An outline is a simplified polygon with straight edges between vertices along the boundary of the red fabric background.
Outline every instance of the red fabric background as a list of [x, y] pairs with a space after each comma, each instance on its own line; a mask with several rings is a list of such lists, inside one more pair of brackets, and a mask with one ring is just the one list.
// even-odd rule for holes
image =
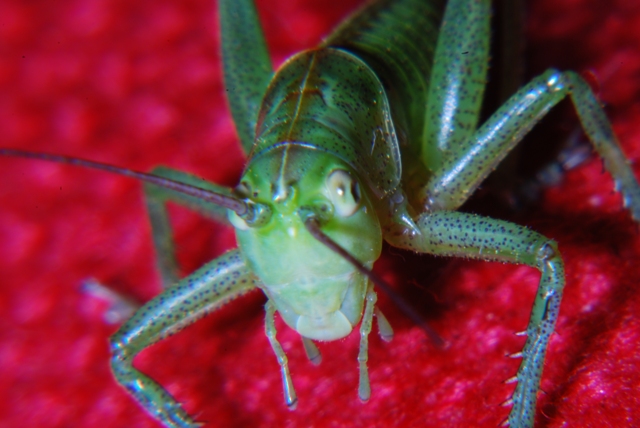
[[[141, 354], [136, 364], [166, 386], [198, 420], [219, 426], [497, 426], [509, 413], [501, 404], [515, 387], [502, 382], [515, 374], [519, 361], [504, 356], [521, 349], [524, 339], [513, 334], [525, 328], [539, 275], [531, 268], [491, 263], [438, 259], [389, 250], [375, 268], [420, 309], [450, 346], [436, 350], [419, 330], [382, 296], [380, 305], [396, 329], [395, 341], [388, 345], [371, 335], [370, 366], [373, 396], [367, 405], [357, 401], [357, 334], [335, 343], [320, 344], [325, 361], [317, 368], [307, 362], [296, 334], [278, 321], [279, 337], [288, 355], [300, 402], [296, 412], [288, 411], [283, 402], [279, 370], [263, 332], [262, 296], [255, 292]], [[189, 171], [216, 182], [233, 186], [244, 163], [224, 100], [219, 60], [217, 16], [213, 2], [204, 0], [177, 1], [74, 0], [68, 2], [3, 0], [0, 6], [0, 145], [69, 154], [142, 170], [163, 164]], [[153, 269], [153, 248], [138, 182], [102, 173], [33, 161], [0, 158], [0, 425], [10, 427], [136, 427], [159, 426], [111, 379], [107, 339], [116, 329], [101, 321], [105, 303], [77, 291], [82, 280], [92, 276], [144, 302], [158, 292], [158, 279]], [[567, 265], [567, 286], [558, 325], [548, 353], [537, 416], [538, 426], [631, 426], [639, 424], [640, 344], [639, 235], [596, 156], [566, 175], [563, 183], [544, 192], [540, 202], [525, 212], [501, 214], [557, 240]], [[640, 4], [635, 0], [530, 0], [527, 23], [529, 75], [551, 66], [593, 72], [600, 84], [600, 95], [628, 156], [640, 158]], [[312, 45], [360, 1], [272, 0], [258, 2], [275, 62]], [[234, 245], [232, 232], [177, 208], [173, 211], [182, 265], [187, 272]], [[576, 124], [566, 104], [534, 138], [557, 143]], [[493, 209], [480, 199], [472, 210], [487, 214]]]

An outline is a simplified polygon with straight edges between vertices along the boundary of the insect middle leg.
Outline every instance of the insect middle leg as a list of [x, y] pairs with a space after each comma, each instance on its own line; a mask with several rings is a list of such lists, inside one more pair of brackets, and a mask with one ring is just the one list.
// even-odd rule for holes
[[239, 251], [233, 250], [209, 263], [147, 303], [111, 337], [112, 363], [112, 370], [115, 377], [146, 410], [169, 427], [193, 427], [197, 426], [180, 405], [163, 387], [133, 367], [134, 357], [146, 347], [178, 331], [218, 308], [232, 299], [251, 290], [256, 287], [256, 279], [246, 266]]
[[411, 234], [401, 234], [385, 237], [392, 245], [416, 251], [445, 256], [462, 257], [522, 264], [536, 268], [542, 273], [527, 331], [527, 340], [522, 353], [522, 362], [517, 374], [517, 385], [512, 398], [513, 405], [509, 418], [510, 427], [531, 427], [534, 420], [537, 396], [547, 347], [557, 319], [565, 281], [563, 263], [554, 241], [524, 227], [504, 221], [454, 211], [441, 211], [433, 213], [426, 213], [419, 216], [416, 222], [419, 233]]

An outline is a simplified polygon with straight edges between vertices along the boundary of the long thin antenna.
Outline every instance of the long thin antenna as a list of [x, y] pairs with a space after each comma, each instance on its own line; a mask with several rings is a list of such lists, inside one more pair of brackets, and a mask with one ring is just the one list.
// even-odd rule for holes
[[316, 239], [349, 262], [361, 273], [367, 277], [393, 301], [400, 309], [404, 313], [425, 332], [432, 342], [439, 348], [443, 348], [445, 344], [444, 340], [430, 327], [420, 314], [411, 307], [406, 300], [396, 293], [390, 285], [376, 274], [365, 266], [352, 255], [329, 237], [321, 231], [318, 220], [314, 217], [310, 216], [304, 222], [306, 228], [311, 234]]
[[15, 149], [0, 148], [0, 155], [5, 156], [19, 157], [67, 164], [101, 170], [116, 174], [133, 178], [191, 196], [230, 209], [240, 216], [246, 215], [249, 211], [249, 207], [245, 202], [233, 197], [214, 192], [195, 186], [190, 185], [155, 175], [132, 170], [98, 162], [77, 158], [53, 154], [37, 152], [33, 152]]

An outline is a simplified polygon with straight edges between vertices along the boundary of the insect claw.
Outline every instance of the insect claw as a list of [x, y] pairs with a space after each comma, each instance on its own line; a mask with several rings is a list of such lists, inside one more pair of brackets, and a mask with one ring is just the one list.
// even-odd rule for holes
[[510, 384], [518, 382], [518, 376], [516, 375], [504, 381], [504, 384]]
[[287, 406], [290, 411], [294, 411], [297, 407], [298, 401], [297, 396], [291, 403], [287, 403]]
[[524, 331], [516, 332], [515, 335], [518, 336], [527, 336], [527, 332], [526, 330]]
[[505, 418], [500, 424], [499, 426], [506, 427], [506, 426], [510, 426], [510, 424], [508, 418]]
[[361, 384], [360, 386], [359, 384], [358, 396], [361, 402], [365, 403], [369, 400], [371, 396], [371, 392], [370, 385], [366, 384]]
[[524, 354], [522, 353], [524, 352], [518, 352], [514, 353], [505, 355], [509, 358], [513, 358], [514, 359], [518, 358], [522, 358]]

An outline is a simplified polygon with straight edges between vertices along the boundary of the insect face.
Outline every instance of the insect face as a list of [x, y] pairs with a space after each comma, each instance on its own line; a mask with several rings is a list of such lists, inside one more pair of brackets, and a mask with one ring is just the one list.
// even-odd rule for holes
[[380, 254], [382, 241], [380, 226], [370, 202], [342, 161], [328, 154], [318, 156], [317, 151], [291, 144], [280, 146], [260, 156], [249, 165], [236, 192], [253, 202], [269, 206], [272, 214], [268, 223], [252, 228], [234, 213], [230, 214], [231, 221], [236, 227], [236, 236], [248, 263], [263, 284], [263, 289], [275, 303], [288, 324], [306, 337], [323, 340], [329, 340], [345, 336], [359, 320], [367, 281], [351, 264], [319, 242], [305, 229], [304, 221], [310, 216], [316, 218], [326, 234], [359, 260], [370, 267]]

